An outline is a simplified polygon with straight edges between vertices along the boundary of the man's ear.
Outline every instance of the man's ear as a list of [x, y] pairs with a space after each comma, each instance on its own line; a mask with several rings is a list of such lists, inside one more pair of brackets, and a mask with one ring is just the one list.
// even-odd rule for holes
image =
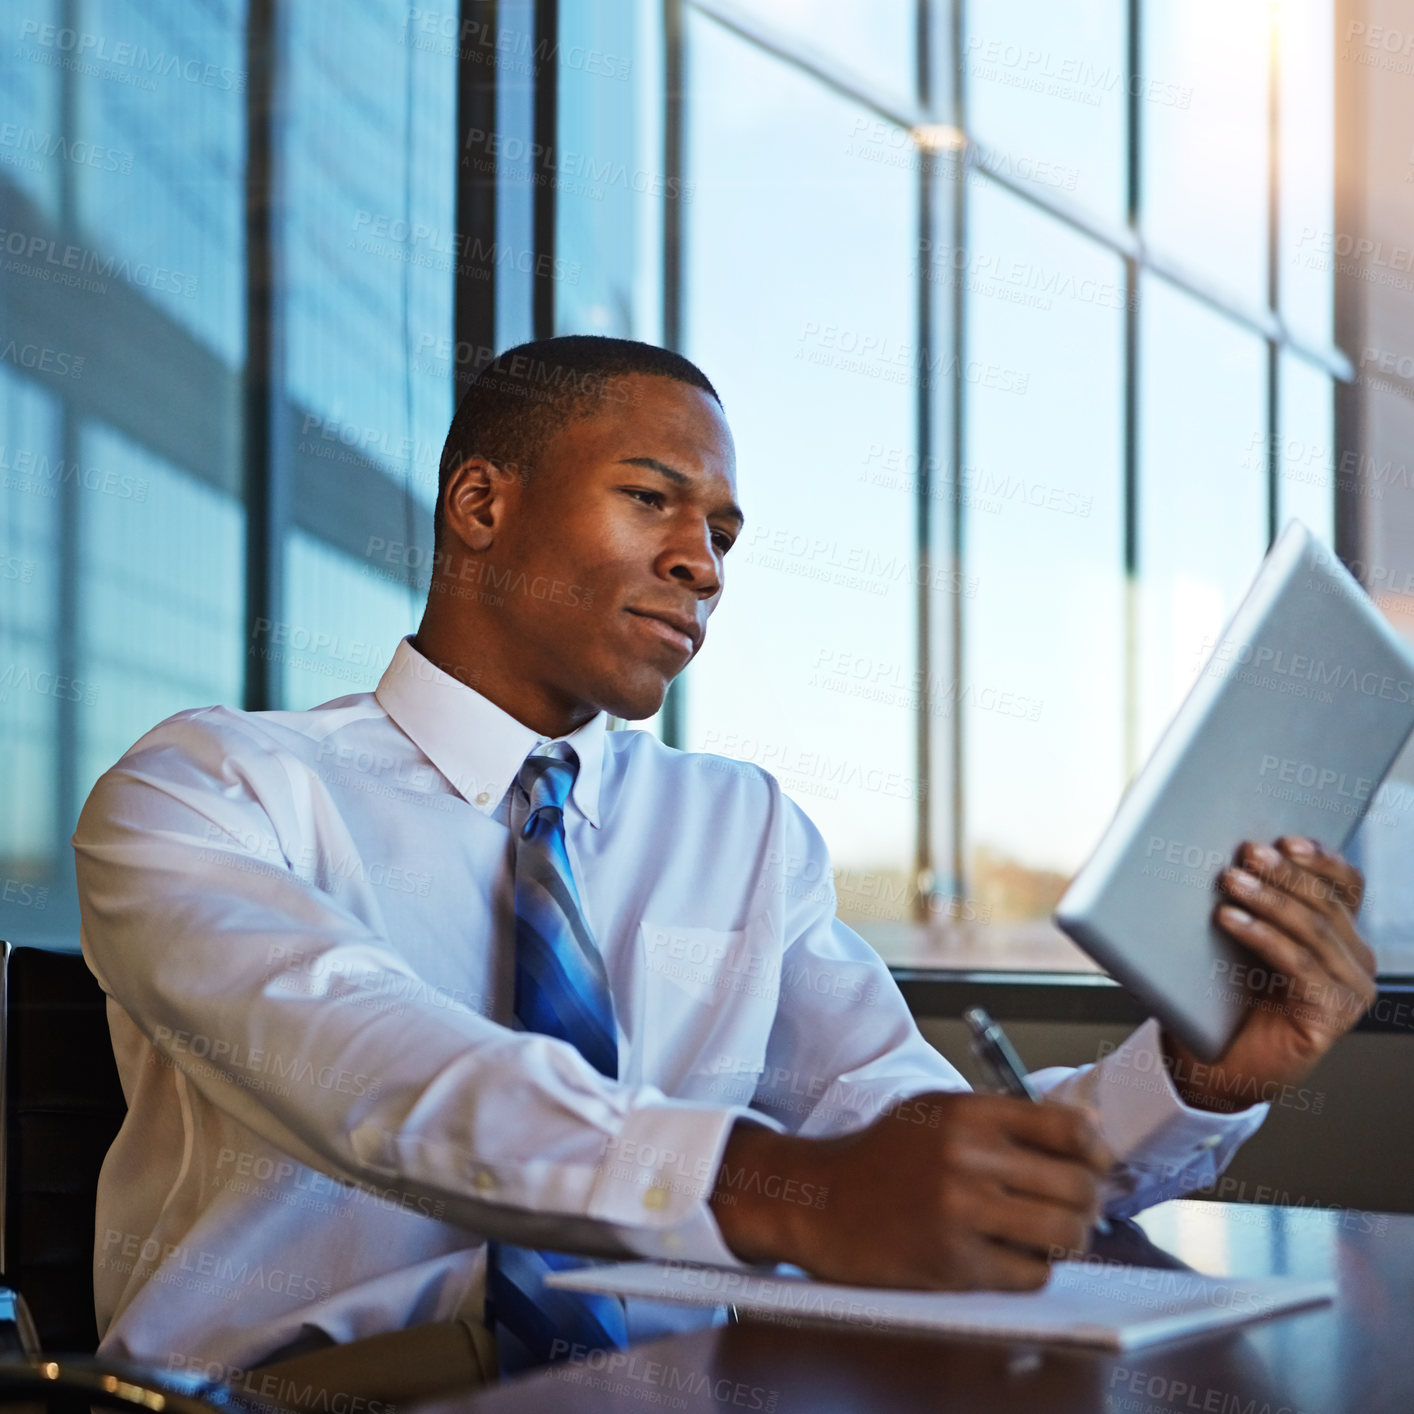
[[442, 516], [445, 529], [469, 550], [484, 551], [492, 544], [510, 506], [522, 492], [525, 480], [515, 463], [497, 463], [481, 456], [465, 457], [448, 475], [442, 494]]

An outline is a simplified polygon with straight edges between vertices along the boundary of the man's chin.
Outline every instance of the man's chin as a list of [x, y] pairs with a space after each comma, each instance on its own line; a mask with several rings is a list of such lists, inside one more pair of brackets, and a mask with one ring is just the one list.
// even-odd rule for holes
[[628, 684], [619, 682], [598, 696], [598, 700], [602, 709], [611, 715], [629, 721], [641, 721], [652, 717], [659, 712], [666, 697], [670, 680], [655, 674], [647, 680]]

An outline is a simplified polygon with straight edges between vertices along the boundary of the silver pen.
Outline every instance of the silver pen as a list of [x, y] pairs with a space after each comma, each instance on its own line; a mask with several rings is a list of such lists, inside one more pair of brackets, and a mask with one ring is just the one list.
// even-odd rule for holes
[[[1042, 1098], [1030, 1081], [1015, 1049], [1003, 1030], [984, 1008], [975, 1005], [964, 1012], [964, 1019], [972, 1032], [972, 1050], [999, 1088], [1010, 1095], [1040, 1104]], [[1102, 1213], [1094, 1225], [1100, 1234], [1109, 1235], [1110, 1229], [1106, 1219]]]

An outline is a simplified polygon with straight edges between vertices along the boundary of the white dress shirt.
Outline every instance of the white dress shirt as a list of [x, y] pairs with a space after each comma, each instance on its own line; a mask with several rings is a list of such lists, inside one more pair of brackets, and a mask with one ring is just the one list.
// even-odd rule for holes
[[[314, 1326], [340, 1342], [481, 1309], [486, 1236], [542, 1247], [735, 1264], [708, 1206], [729, 1130], [740, 1117], [816, 1137], [861, 1128], [892, 1100], [967, 1083], [921, 1036], [893, 979], [872, 948], [839, 919], [823, 837], [767, 770], [720, 756], [671, 750], [646, 730], [607, 731], [604, 712], [565, 737], [581, 760], [565, 814], [566, 845], [586, 917], [604, 955], [618, 1031], [619, 1079], [607, 1080], [565, 1042], [512, 1029], [513, 835], [528, 805], [515, 777], [543, 737], [425, 659], [404, 638], [375, 689], [305, 711], [248, 713], [219, 706], [181, 711], [150, 730], [94, 785], [74, 833], [84, 955], [104, 989], [128, 1116], [101, 1172], [94, 1262], [102, 1353], [244, 1370]], [[1097, 1065], [1038, 1072], [1038, 1086], [1096, 1106], [1107, 1141], [1134, 1172], [1134, 1191], [1111, 1208], [1124, 1213], [1211, 1181], [1266, 1114], [1265, 1104], [1225, 1117], [1185, 1107], [1163, 1073], [1152, 1020]], [[629, 1310], [634, 1339], [713, 1317], [646, 1304]], [[827, 1194], [795, 1192], [780, 1200], [826, 1205]]]

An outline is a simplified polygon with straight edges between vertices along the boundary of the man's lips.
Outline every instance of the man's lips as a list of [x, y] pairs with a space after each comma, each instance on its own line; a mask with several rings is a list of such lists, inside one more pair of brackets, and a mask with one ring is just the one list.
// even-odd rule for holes
[[695, 652], [701, 637], [701, 630], [695, 619], [689, 620], [675, 614], [642, 610], [628, 609], [629, 613], [643, 622], [649, 631], [662, 640], [685, 650], [689, 656]]

